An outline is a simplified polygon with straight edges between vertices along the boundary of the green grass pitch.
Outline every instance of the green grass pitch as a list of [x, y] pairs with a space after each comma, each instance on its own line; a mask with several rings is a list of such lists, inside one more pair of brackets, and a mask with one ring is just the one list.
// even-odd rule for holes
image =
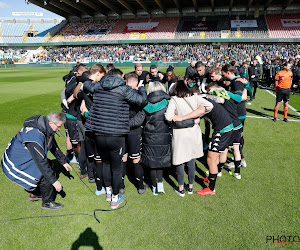
[[[266, 243], [266, 236], [300, 236], [299, 208], [300, 204], [300, 137], [299, 122], [292, 121], [285, 123], [280, 120], [274, 123], [269, 119], [248, 118], [245, 123], [245, 146], [244, 151], [248, 167], [241, 170], [242, 180], [236, 180], [224, 172], [222, 177], [217, 179], [216, 196], [202, 197], [195, 194], [182, 198], [175, 193], [168, 182], [164, 180], [166, 195], [153, 196], [149, 189], [144, 195], [138, 195], [134, 186], [126, 177], [126, 190], [125, 197], [127, 204], [123, 209], [111, 212], [98, 212], [97, 215], [101, 222], [97, 223], [93, 217], [79, 215], [53, 218], [37, 218], [0, 223], [0, 249], [79, 249], [160, 249], [272, 249], [277, 248], [300, 249], [300, 243], [272, 244]], [[60, 94], [64, 87], [62, 76], [68, 72], [69, 68], [14, 68], [12, 69], [0, 69], [0, 141], [0, 151], [1, 155], [12, 137], [20, 130], [25, 119], [36, 114], [47, 114], [52, 111], [60, 111]], [[74, 172], [72, 181], [61, 174], [60, 179], [66, 193], [65, 199], [58, 196], [57, 200], [66, 206], [60, 211], [41, 210], [41, 202], [29, 202], [27, 193], [18, 186], [7, 179], [0, 170], [0, 221], [24, 217], [43, 216], [82, 213], [92, 215], [94, 210], [99, 208], [106, 209], [110, 207], [104, 196], [96, 197], [82, 184]], [[272, 117], [275, 98], [264, 90], [258, 89], [257, 96], [252, 105], [247, 105], [248, 116], [265, 117]], [[300, 110], [300, 94], [292, 95], [290, 103], [295, 109]], [[288, 119], [300, 121], [300, 117], [290, 109]], [[198, 163], [197, 176], [201, 177], [205, 168], [202, 164]], [[62, 149], [65, 153], [64, 138], [56, 137]], [[202, 189], [203, 184], [197, 179], [193, 190]], [[184, 74], [184, 69], [177, 68], [175, 74]], [[277, 117], [283, 118], [283, 104]], [[94, 191], [95, 187], [84, 179], [85, 183]], [[178, 183], [174, 177], [170, 177], [170, 182]], [[133, 69], [121, 68], [126, 73]]]

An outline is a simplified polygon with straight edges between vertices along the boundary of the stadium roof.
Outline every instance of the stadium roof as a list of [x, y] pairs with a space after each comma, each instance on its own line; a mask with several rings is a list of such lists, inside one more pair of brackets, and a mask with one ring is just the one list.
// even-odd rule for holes
[[191, 14], [195, 14], [201, 12], [213, 12], [217, 10], [224, 12], [231, 12], [233, 8], [239, 8], [242, 10], [247, 11], [251, 9], [262, 9], [266, 11], [272, 6], [277, 6], [283, 11], [295, 2], [299, 3], [299, 0], [222, 0], [28, 0], [32, 3], [66, 18], [72, 16], [82, 17], [83, 16], [89, 16], [94, 17], [100, 14], [105, 16], [112, 15], [119, 16], [125, 13], [137, 16], [136, 15], [138, 14], [147, 16], [147, 14], [154, 15], [160, 14], [177, 15], [190, 13]]

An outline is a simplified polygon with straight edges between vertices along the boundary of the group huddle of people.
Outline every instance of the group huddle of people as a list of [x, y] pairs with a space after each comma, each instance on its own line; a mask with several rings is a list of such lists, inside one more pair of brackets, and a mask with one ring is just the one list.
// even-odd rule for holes
[[[156, 65], [151, 65], [149, 71], [144, 70], [142, 64], [137, 63], [133, 71], [124, 75], [122, 71], [109, 64], [105, 67], [100, 64], [95, 64], [89, 68], [80, 62], [64, 77], [65, 87], [61, 95], [62, 103], [62, 113], [52, 112], [47, 116], [39, 115], [29, 118], [24, 122], [24, 126], [8, 145], [1, 162], [4, 173], [7, 177], [27, 190], [31, 201], [42, 200], [42, 209], [58, 209], [64, 206], [55, 202], [56, 193], [63, 190], [52, 167], [52, 162], [47, 159], [47, 150], [51, 151], [63, 167], [68, 171], [72, 170], [69, 163], [76, 160], [81, 179], [88, 178], [89, 183], [95, 183], [96, 187], [95, 196], [103, 195], [110, 204], [112, 209], [117, 209], [124, 200], [126, 168], [128, 160], [133, 165], [134, 183], [140, 196], [150, 189], [154, 195], [165, 194], [163, 178], [164, 171], [173, 169], [177, 176], [178, 186], [173, 190], [182, 197], [194, 194], [193, 186], [196, 172], [196, 160], [202, 157], [207, 149], [206, 161], [208, 167], [207, 176], [200, 179], [209, 186], [194, 193], [201, 195], [214, 195], [217, 177], [222, 177], [222, 169], [238, 180], [242, 179], [241, 168], [247, 166], [243, 152], [244, 140], [243, 134], [246, 116], [246, 102], [254, 99], [257, 85], [261, 74], [261, 69], [257, 60], [253, 60], [251, 67], [247, 61], [239, 67], [235, 61], [228, 64], [215, 63], [211, 65], [205, 65], [200, 61], [191, 63], [185, 74], [176, 76], [171, 66], [164, 72], [159, 71]], [[67, 152], [66, 157], [60, 150], [53, 135], [65, 124]], [[227, 156], [229, 147], [233, 152], [233, 161], [227, 164]], [[205, 123], [205, 132], [203, 137], [199, 122], [203, 119]], [[283, 62], [282, 66], [287, 73], [291, 66], [289, 62]], [[280, 88], [283, 80], [276, 76], [275, 86]], [[185, 186], [185, 169], [187, 168], [188, 182]], [[281, 98], [288, 97], [281, 93]]]

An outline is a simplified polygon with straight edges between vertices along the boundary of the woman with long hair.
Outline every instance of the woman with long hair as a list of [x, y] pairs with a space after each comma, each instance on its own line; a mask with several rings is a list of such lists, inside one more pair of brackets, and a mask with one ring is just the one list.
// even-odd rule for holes
[[[177, 177], [179, 186], [174, 189], [181, 197], [185, 196], [184, 185], [184, 170], [186, 164], [188, 168], [188, 178], [189, 184], [187, 187], [188, 194], [193, 194], [193, 184], [195, 177], [195, 159], [203, 156], [202, 133], [199, 125], [200, 119], [187, 120], [186, 128], [181, 128], [173, 127], [172, 148], [172, 164], [176, 166]], [[165, 114], [165, 118], [169, 121], [173, 120], [174, 116], [183, 116], [188, 114], [202, 106], [203, 113], [209, 112], [212, 108], [212, 104], [198, 95], [194, 94], [192, 90], [188, 88], [183, 80], [178, 80], [172, 93], [172, 97], [169, 103], [169, 105]]]

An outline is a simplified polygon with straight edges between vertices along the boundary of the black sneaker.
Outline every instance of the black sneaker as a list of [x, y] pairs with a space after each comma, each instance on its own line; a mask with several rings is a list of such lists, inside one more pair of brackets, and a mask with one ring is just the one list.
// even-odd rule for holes
[[284, 118], [283, 121], [285, 122], [289, 122], [287, 118]]
[[274, 122], [278, 121], [276, 120], [278, 119], [274, 117], [272, 120]]
[[190, 188], [188, 183], [185, 187], [186, 190], [188, 194], [193, 194], [193, 188]]
[[147, 190], [148, 188], [149, 190], [149, 186], [147, 184], [143, 186], [145, 187], [142, 189], [138, 189], [138, 194], [144, 194]]
[[95, 183], [95, 179], [93, 178], [89, 178], [88, 181], [90, 183]]
[[44, 209], [55, 210], [63, 208], [64, 205], [59, 203], [53, 202], [55, 201], [49, 201], [51, 202], [43, 203], [42, 204], [41, 208]]
[[174, 191], [182, 197], [186, 196], [185, 195], [185, 191], [184, 190], [180, 190], [178, 189], [180, 188], [176, 187], [175, 186]]
[[42, 200], [42, 197], [41, 196], [37, 196], [33, 194], [30, 194], [29, 198], [28, 196], [28, 200], [34, 202], [35, 201]]

